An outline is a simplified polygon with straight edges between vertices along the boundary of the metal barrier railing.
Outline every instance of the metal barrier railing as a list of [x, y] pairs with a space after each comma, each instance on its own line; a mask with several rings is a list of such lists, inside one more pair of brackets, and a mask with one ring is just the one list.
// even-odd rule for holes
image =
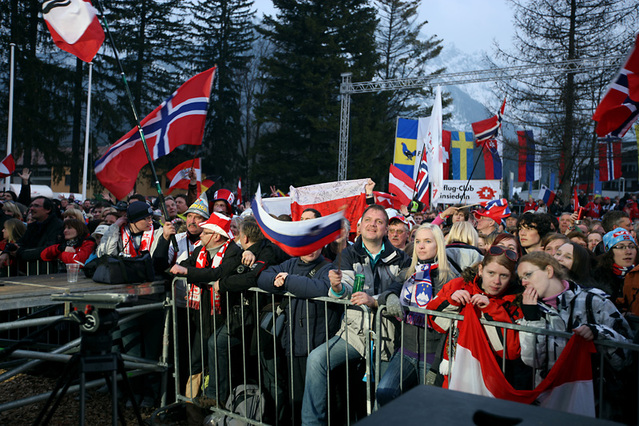
[[[282, 380], [282, 376], [287, 376], [286, 369], [293, 371], [293, 356], [284, 356], [280, 338], [260, 332], [260, 314], [267, 305], [274, 319], [277, 315], [276, 305], [278, 296], [253, 288], [240, 296], [239, 315], [241, 326], [236, 339], [228, 333], [221, 333], [224, 342], [217, 342], [222, 328], [227, 327], [234, 312], [229, 308], [229, 297], [226, 293], [226, 311], [211, 318], [212, 326], [211, 335], [216, 336], [214, 345], [208, 344], [209, 337], [197, 332], [197, 325], [191, 320], [198, 317], [200, 326], [206, 317], [201, 310], [195, 317], [192, 309], [179, 307], [172, 303], [173, 314], [175, 381], [176, 401], [197, 402], [196, 395], [204, 389], [204, 373], [208, 364], [208, 357], [213, 357], [209, 381], [215, 375], [214, 394], [218, 405], [210, 410], [214, 415], [240, 419], [248, 424], [293, 424], [298, 422], [295, 415], [304, 389], [296, 389], [290, 373], [287, 381]], [[375, 396], [383, 368], [382, 352], [380, 346], [382, 339], [379, 332], [387, 307], [380, 305], [375, 316], [364, 315], [370, 320], [364, 322], [365, 351], [363, 359], [366, 382], [364, 387], [366, 396], [365, 406], [359, 401], [353, 405], [350, 396], [356, 394], [350, 387], [353, 382], [353, 364], [346, 355], [344, 378], [332, 376], [328, 368], [326, 381], [328, 425], [336, 416], [338, 409], [332, 401], [338, 387], [346, 386], [345, 401], [339, 405], [341, 417], [337, 420], [340, 424], [349, 424], [359, 416], [371, 414], [379, 408]], [[264, 414], [260, 411], [255, 418], [247, 418], [234, 413], [231, 407], [224, 406], [226, 395], [237, 385], [246, 385], [253, 383], [273, 400], [274, 413]], [[349, 313], [353, 314], [351, 301], [325, 297], [304, 300], [305, 312], [309, 312], [309, 303], [321, 303], [324, 308], [324, 334], [330, 338], [328, 315], [329, 305], [342, 309], [347, 322]], [[506, 330], [530, 332], [569, 339], [572, 333], [542, 329], [514, 324], [481, 320], [482, 325]], [[430, 316], [450, 319], [454, 331], [455, 323], [464, 319], [461, 315], [411, 307], [404, 310], [425, 315], [427, 321]], [[602, 340], [595, 340], [597, 346], [622, 348], [632, 351], [635, 365], [639, 351], [639, 345]], [[267, 350], [273, 352], [270, 362], [275, 367], [272, 374], [264, 369], [267, 365], [262, 357]], [[306, 327], [306, 356], [313, 350], [311, 331]], [[190, 378], [202, 371], [202, 385], [190, 379], [187, 390], [184, 374]], [[427, 329], [423, 328], [423, 354], [434, 351], [428, 347]], [[244, 324], [246, 309], [251, 309], [255, 317], [251, 324]], [[180, 352], [180, 341], [188, 343], [188, 355], [186, 360], [181, 358], [186, 354]], [[404, 321], [400, 325], [400, 348], [404, 347]], [[247, 341], [254, 341], [258, 349], [257, 355], [251, 353]], [[604, 396], [603, 380], [599, 380], [598, 394], [601, 401]], [[288, 338], [288, 354], [293, 354], [295, 341]], [[403, 357], [400, 359], [400, 392], [403, 382]], [[192, 353], [194, 338], [200, 339], [197, 354]], [[427, 384], [427, 373], [426, 368], [419, 379], [420, 384]], [[288, 320], [288, 336], [293, 336], [293, 321]], [[289, 299], [289, 308], [294, 297], [291, 293], [281, 296]], [[326, 344], [326, 363], [330, 363], [329, 350]], [[281, 416], [284, 406], [290, 411], [286, 416]], [[344, 338], [347, 342], [350, 338], [347, 326]], [[227, 354], [227, 359], [220, 362], [220, 355]], [[284, 382], [290, 389], [280, 389]], [[220, 380], [227, 380], [224, 386], [220, 386]], [[601, 357], [602, 367], [600, 371], [603, 375], [603, 357]], [[639, 384], [639, 376], [633, 386]], [[501, 369], [506, 367], [505, 358]], [[448, 333], [450, 340], [454, 333]], [[504, 332], [503, 339], [509, 334]], [[188, 336], [181, 336], [184, 331]]]

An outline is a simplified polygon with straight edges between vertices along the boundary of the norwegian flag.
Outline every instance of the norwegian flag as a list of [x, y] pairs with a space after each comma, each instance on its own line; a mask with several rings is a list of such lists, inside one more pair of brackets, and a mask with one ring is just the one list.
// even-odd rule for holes
[[598, 146], [599, 150], [599, 171], [600, 181], [608, 181], [620, 178], [622, 174], [621, 171], [621, 140], [617, 139], [608, 138], [606, 139], [600, 139]]
[[45, 22], [51, 34], [55, 44], [61, 49], [74, 55], [86, 63], [91, 62], [99, 50], [104, 41], [105, 37], [103, 30], [99, 22], [96, 11], [89, 1], [75, 0], [48, 0], [43, 2], [42, 9]]
[[[140, 123], [143, 129], [152, 160], [162, 157], [181, 145], [201, 145], [213, 78], [216, 68], [214, 67], [193, 77], [186, 82]], [[95, 164], [95, 173], [102, 185], [118, 199], [124, 198], [133, 188], [141, 168], [148, 162], [137, 126], [111, 146], [107, 152]]]
[[488, 140], [496, 138], [500, 129], [502, 121], [502, 117], [505, 107], [506, 99], [505, 97], [500, 109], [497, 114], [487, 119], [478, 122], [472, 123], [472, 126], [475, 139], [478, 145], [483, 143]]
[[428, 205], [429, 174], [427, 160], [427, 152], [424, 148], [424, 150], [419, 167], [416, 184], [415, 183], [416, 192], [416, 196], [417, 200], [427, 205]]
[[190, 182], [189, 173], [191, 169], [194, 169], [196, 176], [199, 194], [201, 191], [201, 182], [202, 178], [201, 173], [201, 158], [196, 158], [194, 159], [188, 160], [180, 164], [166, 174], [167, 179], [171, 181], [166, 194], [170, 194], [174, 189], [187, 189]]
[[620, 138], [624, 136], [639, 115], [639, 52], [636, 47], [639, 43], [639, 33], [635, 40], [635, 45], [631, 51], [624, 65], [611, 83], [605, 95], [597, 107], [592, 119], [597, 122], [596, 131], [598, 136], [603, 137], [608, 135]]
[[478, 203], [483, 207], [485, 212], [489, 211], [491, 212], [500, 212], [503, 217], [507, 216], [511, 214], [511, 212], [508, 206], [508, 201], [504, 198], [500, 198], [502, 199], [497, 199], [489, 201], [482, 202]]
[[0, 162], [0, 178], [11, 176], [15, 170], [15, 162], [13, 157], [11, 153]]

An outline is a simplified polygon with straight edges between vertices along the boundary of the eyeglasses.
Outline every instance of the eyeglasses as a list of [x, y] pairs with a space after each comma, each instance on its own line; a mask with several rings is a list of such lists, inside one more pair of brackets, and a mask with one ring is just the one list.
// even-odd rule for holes
[[611, 247], [615, 250], [623, 251], [626, 250], [635, 250], [638, 248], [633, 244], [629, 244], [627, 245], [618, 245]]
[[542, 269], [535, 269], [537, 270], [530, 271], [525, 273], [520, 276], [520, 278], [522, 281], [527, 280], [525, 281], [530, 281], [531, 276], [535, 273], [541, 270]]
[[488, 252], [489, 252], [490, 255], [498, 256], [504, 254], [507, 258], [513, 262], [517, 262], [518, 258], [518, 256], [516, 252], [511, 250], [505, 249], [501, 247], [497, 246], [491, 246]]

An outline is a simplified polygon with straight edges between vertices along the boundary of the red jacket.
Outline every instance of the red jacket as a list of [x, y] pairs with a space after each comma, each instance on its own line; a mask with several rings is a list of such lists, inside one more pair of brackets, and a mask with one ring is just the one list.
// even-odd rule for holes
[[41, 254], [41, 259], [45, 261], [52, 261], [58, 259], [64, 263], [69, 264], [79, 262], [84, 264], [89, 257], [94, 251], [96, 247], [96, 243], [94, 239], [90, 237], [86, 237], [78, 247], [75, 247], [76, 251], [75, 253], [64, 252], [61, 248], [61, 244], [52, 245], [44, 249]]
[[[512, 288], [508, 288], [505, 293], [498, 296], [489, 296], [489, 305], [480, 310], [481, 318], [488, 320], [509, 323], [515, 323], [517, 319], [523, 318], [523, 314], [519, 305], [514, 303], [518, 293], [513, 292]], [[477, 276], [472, 282], [467, 282], [461, 277], [452, 280], [445, 284], [435, 297], [428, 303], [426, 308], [438, 311], [457, 312], [461, 311], [461, 306], [450, 297], [456, 290], [467, 290], [471, 296], [475, 294], [485, 294], [479, 284], [481, 279]], [[497, 356], [503, 357], [504, 329], [484, 326], [487, 338]], [[518, 332], [511, 330], [506, 330], [507, 359], [517, 359], [520, 355], [520, 349]], [[429, 316], [429, 325], [441, 333], [447, 333], [450, 322], [434, 316]]]

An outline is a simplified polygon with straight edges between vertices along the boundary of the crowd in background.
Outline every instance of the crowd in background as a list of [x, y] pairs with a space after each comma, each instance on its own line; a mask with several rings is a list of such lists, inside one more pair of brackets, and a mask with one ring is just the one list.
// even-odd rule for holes
[[[2, 192], [0, 264], [9, 268], [9, 274], [22, 274], [29, 263], [40, 260], [61, 264], [79, 263], [83, 266], [102, 256], [138, 256], [150, 253], [159, 279], [186, 278], [176, 291], [181, 321], [191, 322], [192, 346], [181, 345], [188, 361], [184, 390], [200, 408], [223, 405], [236, 382], [228, 360], [244, 345], [261, 364], [266, 397], [280, 401], [280, 411], [269, 415], [282, 419], [294, 417], [296, 424], [325, 424], [327, 420], [327, 371], [339, 371], [349, 359], [351, 368], [356, 368], [367, 352], [362, 326], [367, 315], [375, 315], [379, 305], [387, 306], [381, 324], [382, 373], [375, 398], [384, 405], [427, 377], [426, 383], [446, 387], [448, 366], [454, 355], [455, 338], [449, 341], [450, 321], [410, 312], [411, 307], [458, 313], [464, 305], [474, 305], [485, 319], [573, 332], [588, 340], [599, 339], [632, 342], [639, 312], [639, 269], [636, 230], [639, 225], [639, 213], [635, 194], [612, 200], [602, 197], [579, 201], [584, 208], [583, 216], [556, 201], [550, 206], [529, 199], [519, 214], [490, 209], [462, 205], [448, 206], [436, 211], [410, 213], [405, 206], [396, 211], [376, 204], [371, 180], [366, 186], [368, 206], [357, 225], [357, 233], [349, 235], [347, 222], [340, 239], [312, 253], [292, 258], [265, 238], [249, 207], [236, 205], [232, 191], [224, 189], [197, 194], [195, 184], [190, 185], [188, 193], [164, 199], [169, 220], [165, 221], [160, 206], [140, 195], [131, 195], [127, 201], [56, 199], [29, 196], [29, 170], [22, 171], [22, 193]], [[517, 389], [529, 389], [545, 377], [566, 344], [566, 339], [487, 328], [485, 336], [501, 366], [504, 360], [506, 378]], [[628, 422], [635, 421], [632, 399], [636, 400], [636, 362], [627, 351], [609, 347], [601, 350], [610, 384], [606, 401], [597, 401], [598, 414]], [[144, 341], [133, 354], [150, 358], [160, 355], [159, 320], [147, 315], [129, 325], [132, 334]], [[255, 306], [247, 291], [254, 286], [277, 295], [292, 293], [295, 299], [277, 298], [278, 309], [286, 320], [280, 330], [259, 328], [259, 324], [272, 307]], [[157, 404], [157, 385], [150, 379], [137, 391], [140, 402], [150, 406]], [[307, 299], [326, 296], [352, 303], [345, 317], [343, 307]], [[255, 346], [255, 333], [273, 333], [280, 344]], [[322, 214], [309, 208], [302, 213], [301, 220], [314, 219]], [[399, 340], [399, 321], [404, 321], [404, 338]], [[292, 220], [284, 214], [279, 220]]]

